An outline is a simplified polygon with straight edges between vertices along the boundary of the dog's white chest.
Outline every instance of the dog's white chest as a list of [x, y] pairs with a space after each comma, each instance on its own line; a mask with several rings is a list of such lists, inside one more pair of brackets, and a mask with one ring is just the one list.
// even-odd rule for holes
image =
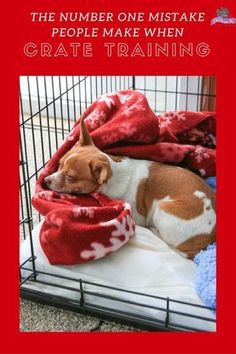
[[151, 162], [144, 160], [135, 160], [127, 158], [123, 158], [121, 162], [115, 162], [110, 159], [112, 175], [108, 182], [100, 187], [98, 191], [114, 199], [122, 199], [128, 202], [131, 206], [133, 213], [134, 218], [137, 224], [141, 226], [146, 226], [146, 218], [139, 213], [138, 213], [136, 205], [137, 200], [137, 196], [139, 185], [141, 181], [149, 176], [149, 169]]

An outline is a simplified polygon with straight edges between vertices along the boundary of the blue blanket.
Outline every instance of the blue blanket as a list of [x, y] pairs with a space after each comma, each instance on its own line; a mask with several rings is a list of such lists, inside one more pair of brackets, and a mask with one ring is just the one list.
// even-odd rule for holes
[[[195, 282], [195, 286], [197, 294], [202, 298], [206, 305], [214, 309], [216, 308], [216, 244], [211, 244], [213, 245], [209, 245], [207, 249], [200, 252], [195, 256], [194, 261], [198, 266], [198, 269]], [[209, 187], [210, 185], [215, 192], [216, 190], [216, 177], [209, 177], [205, 180]]]
[[207, 184], [211, 187], [212, 187], [212, 188], [216, 193], [216, 177], [207, 177], [209, 178], [205, 178], [207, 179], [205, 180]]
[[194, 262], [198, 265], [198, 269], [196, 277], [195, 286], [197, 294], [202, 298], [206, 305], [214, 309], [216, 308], [216, 244], [211, 244], [206, 248], [208, 249], [200, 251], [195, 257]]

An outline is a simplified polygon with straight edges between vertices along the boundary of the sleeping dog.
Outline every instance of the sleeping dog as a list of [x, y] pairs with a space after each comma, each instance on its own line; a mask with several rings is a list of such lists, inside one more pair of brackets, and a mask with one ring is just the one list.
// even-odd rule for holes
[[145, 160], [139, 160], [108, 155], [99, 150], [93, 143], [83, 119], [81, 121], [80, 138], [79, 142], [61, 158], [58, 171], [45, 178], [45, 184], [53, 191], [64, 193], [80, 194], [96, 192], [100, 192], [111, 198], [125, 200], [131, 205], [135, 221], [138, 225], [155, 228], [159, 237], [180, 253], [191, 258], [202, 249], [215, 240], [216, 215], [215, 210], [215, 194], [199, 176], [183, 168]]

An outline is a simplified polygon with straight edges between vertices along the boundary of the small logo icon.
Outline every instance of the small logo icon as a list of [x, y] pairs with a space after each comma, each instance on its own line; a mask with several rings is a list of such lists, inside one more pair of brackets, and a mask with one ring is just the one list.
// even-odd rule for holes
[[211, 25], [213, 25], [217, 23], [226, 24], [236, 24], [236, 18], [230, 17], [229, 16], [229, 10], [227, 8], [221, 7], [218, 10], [217, 8], [216, 14], [217, 16], [211, 20]]

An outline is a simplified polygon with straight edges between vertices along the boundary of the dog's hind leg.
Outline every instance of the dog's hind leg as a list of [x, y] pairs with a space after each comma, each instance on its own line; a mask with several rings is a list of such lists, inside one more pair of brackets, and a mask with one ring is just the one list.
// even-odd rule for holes
[[200, 250], [206, 247], [207, 245], [215, 240], [215, 230], [216, 218], [214, 208], [212, 207], [211, 200], [206, 197], [204, 193], [192, 197], [181, 200], [174, 200], [166, 198], [159, 201], [154, 201], [152, 209], [152, 223], [159, 233], [161, 238], [171, 246], [191, 257]]

